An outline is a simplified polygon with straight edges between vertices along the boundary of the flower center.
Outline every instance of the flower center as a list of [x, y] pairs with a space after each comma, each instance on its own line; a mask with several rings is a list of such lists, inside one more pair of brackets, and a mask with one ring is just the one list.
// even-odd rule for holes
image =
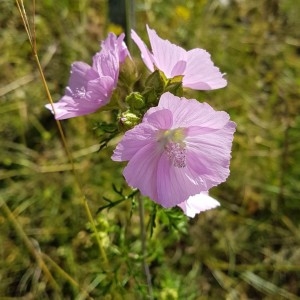
[[73, 93], [73, 97], [76, 99], [81, 99], [85, 97], [86, 95], [86, 91], [85, 87], [80, 87], [82, 88], [76, 88], [74, 92]]
[[184, 142], [185, 135], [184, 133], [184, 129], [182, 128], [177, 128], [177, 129], [161, 131], [159, 134], [158, 139], [157, 139], [165, 151], [166, 154], [174, 167], [183, 168], [186, 166], [186, 146]]
[[183, 168], [186, 166], [186, 149], [179, 143], [170, 142], [165, 146], [165, 150], [167, 155], [169, 159], [172, 163], [174, 167]]

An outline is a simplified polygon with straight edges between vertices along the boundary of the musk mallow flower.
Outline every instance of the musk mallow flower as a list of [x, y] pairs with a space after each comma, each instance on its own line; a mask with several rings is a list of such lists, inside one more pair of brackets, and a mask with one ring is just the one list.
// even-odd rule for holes
[[168, 79], [174, 78], [176, 76], [183, 76], [182, 83], [183, 87], [185, 87], [197, 90], [209, 90], [221, 88], [227, 86], [227, 82], [223, 77], [224, 74], [222, 74], [212, 61], [208, 52], [202, 49], [198, 48], [187, 51], [180, 47], [166, 40], [161, 39], [153, 29], [150, 29], [147, 25], [147, 29], [152, 51], [151, 53], [145, 44], [133, 29], [131, 32], [131, 36], [141, 52], [141, 56], [148, 69], [152, 72], [157, 69], [163, 72]]
[[[112, 158], [115, 161], [129, 161], [123, 172], [124, 177], [129, 185], [140, 190], [141, 194], [147, 196], [164, 207], [172, 207], [178, 205], [185, 211], [198, 209], [198, 211], [205, 210], [205, 206], [195, 206], [194, 200], [198, 198], [190, 199], [190, 197], [206, 192], [211, 188], [225, 181], [229, 174], [229, 167], [233, 135], [236, 126], [227, 113], [222, 111], [216, 111], [206, 103], [201, 103], [194, 99], [179, 98], [168, 92], [161, 96], [158, 106], [150, 108], [144, 116], [142, 122], [126, 132], [114, 151]], [[213, 201], [208, 206], [214, 207], [218, 205]]]
[[114, 89], [116, 88], [118, 80], [120, 64], [124, 62], [129, 53], [123, 40], [125, 35], [123, 34], [118, 37], [111, 33], [110, 33], [105, 41], [103, 41], [101, 45], [102, 49], [94, 55], [92, 66], [89, 65], [83, 62], [74, 62], [71, 66], [70, 79], [64, 95], [59, 101], [53, 104], [54, 110], [51, 104], [47, 104], [46, 107], [54, 113], [56, 119], [65, 119], [75, 117], [92, 113], [108, 103]]

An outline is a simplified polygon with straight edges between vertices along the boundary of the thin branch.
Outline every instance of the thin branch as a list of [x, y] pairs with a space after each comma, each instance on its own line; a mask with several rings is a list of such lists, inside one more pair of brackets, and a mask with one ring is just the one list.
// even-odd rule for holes
[[[95, 234], [97, 243], [100, 251], [100, 253], [104, 262], [104, 268], [108, 270], [108, 260], [105, 251], [103, 247], [93, 218], [80, 180], [79, 176], [75, 168], [75, 164], [64, 133], [61, 124], [59, 120], [56, 120], [56, 122], [62, 142], [68, 158], [70, 162], [72, 167], [72, 171], [75, 178], [75, 181], [78, 187], [81, 194], [81, 199], [89, 221]], [[35, 35], [35, 28], [32, 34], [26, 13], [22, 0], [16, 0], [17, 6], [19, 10], [25, 29], [27, 33], [30, 44], [33, 51], [34, 58], [45, 90], [48, 100], [52, 107], [55, 116], [55, 110], [54, 105], [44, 74], [37, 52], [35, 41], [36, 41]], [[35, 8], [35, 2], [34, 4], [34, 10]]]
[[147, 240], [145, 224], [144, 213], [144, 202], [139, 192], [137, 196], [139, 205], [140, 227], [141, 231], [142, 255], [142, 264], [144, 273], [145, 273], [148, 290], [148, 295], [150, 300], [154, 299], [153, 296], [153, 291], [151, 279], [151, 274], [149, 268], [149, 267], [146, 261], [147, 251]]

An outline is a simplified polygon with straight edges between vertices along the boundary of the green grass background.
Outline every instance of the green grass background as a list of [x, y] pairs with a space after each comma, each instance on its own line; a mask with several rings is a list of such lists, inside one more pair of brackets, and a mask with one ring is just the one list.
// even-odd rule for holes
[[[159, 35], [187, 49], [200, 47], [209, 51], [215, 64], [227, 74], [228, 86], [224, 89], [208, 92], [187, 91], [189, 96], [205, 101], [217, 109], [227, 111], [237, 124], [232, 155], [231, 174], [227, 182], [212, 190], [212, 195], [221, 202], [222, 207], [188, 219], [175, 213], [158, 209], [153, 236], [147, 240], [147, 262], [151, 270], [154, 299], [300, 299], [300, 64], [300, 2], [292, 0], [263, 0], [259, 1], [233, 0], [168, 0], [135, 0], [136, 31], [146, 40], [145, 23], [157, 30]], [[98, 153], [99, 131], [93, 129], [99, 121], [110, 117], [102, 112], [61, 122], [85, 193], [88, 199], [109, 263], [109, 271], [105, 269], [87, 217], [82, 204], [80, 192], [76, 184], [53, 117], [44, 107], [47, 100], [15, 2], [10, 0], [0, 0], [0, 244], [0, 299], [148, 299], [148, 292], [141, 264], [142, 258], [138, 205], [129, 200], [109, 210], [97, 211], [105, 203], [104, 196], [115, 201], [119, 196], [113, 191], [112, 183], [129, 194], [121, 174], [123, 165], [110, 161], [114, 144]], [[63, 93], [69, 77], [70, 64], [77, 59], [91, 64], [91, 58], [110, 29], [117, 29], [108, 19], [107, 2], [99, 0], [71, 1], [66, 0], [56, 1], [46, 0], [36, 2], [35, 20], [38, 52], [53, 99], [58, 100]], [[53, 286], [28, 248], [5, 209], [4, 202], [48, 267], [58, 287]], [[150, 201], [145, 202], [145, 216], [148, 223], [153, 208]], [[33, 14], [31, 1], [24, 1], [28, 16], [32, 18]], [[139, 58], [139, 51], [132, 46], [132, 53]]]

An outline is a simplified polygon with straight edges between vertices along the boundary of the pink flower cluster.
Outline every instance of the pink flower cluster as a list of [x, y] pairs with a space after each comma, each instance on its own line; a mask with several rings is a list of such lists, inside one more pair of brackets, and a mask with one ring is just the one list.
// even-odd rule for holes
[[[147, 196], [164, 207], [170, 207], [179, 206], [187, 216], [193, 217], [198, 213], [218, 206], [219, 202], [209, 196], [208, 191], [213, 187], [225, 181], [229, 174], [229, 168], [233, 136], [236, 126], [227, 113], [222, 111], [215, 111], [208, 103], [201, 103], [194, 99], [181, 98], [167, 92], [161, 95], [157, 106], [149, 108], [140, 123], [126, 132], [114, 151], [112, 158], [115, 161], [129, 161], [123, 173], [127, 182], [131, 187], [139, 189], [142, 195]], [[52, 106], [46, 105], [54, 114], [56, 119], [64, 119], [92, 113], [108, 103], [113, 91], [117, 86], [120, 66], [130, 55], [123, 40], [125, 35], [117, 37], [111, 33], [102, 44], [102, 49], [93, 58], [92, 67], [83, 62], [76, 62], [72, 65], [69, 83], [64, 96]], [[188, 51], [167, 41], [160, 38], [155, 31], [146, 26], [151, 46], [151, 51], [133, 30], [131, 36], [141, 52], [141, 56], [147, 68], [152, 72], [158, 69], [163, 73], [168, 80], [176, 76], [182, 76], [182, 87], [200, 90], [208, 90], [222, 88], [228, 84], [223, 75], [211, 60], [209, 53], [202, 49], [195, 49]]]

